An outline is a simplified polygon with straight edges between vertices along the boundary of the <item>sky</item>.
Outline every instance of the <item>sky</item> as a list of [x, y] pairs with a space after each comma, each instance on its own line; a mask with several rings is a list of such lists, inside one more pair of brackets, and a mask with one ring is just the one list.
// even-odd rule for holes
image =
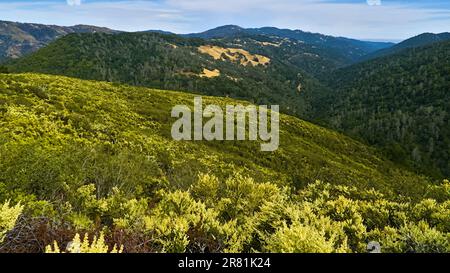
[[0, 0], [0, 20], [61, 25], [89, 24], [127, 31], [137, 31], [157, 29], [181, 33], [199, 32], [223, 25], [232, 24], [244, 27], [254, 27], [273, 26], [281, 28], [298, 29], [326, 34], [367, 40], [400, 41], [424, 32], [450, 32], [450, 0]]

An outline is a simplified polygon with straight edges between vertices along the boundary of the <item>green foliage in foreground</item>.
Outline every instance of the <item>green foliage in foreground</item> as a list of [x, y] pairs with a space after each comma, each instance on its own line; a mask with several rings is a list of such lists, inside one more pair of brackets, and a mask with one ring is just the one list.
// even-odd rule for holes
[[[425, 178], [403, 170], [360, 143], [336, 133], [286, 115], [281, 115], [280, 149], [273, 153], [260, 152], [259, 142], [176, 142], [171, 139], [170, 128], [174, 119], [170, 118], [171, 107], [178, 104], [193, 105], [193, 95], [52, 76], [28, 74], [14, 75], [0, 75], [0, 202], [8, 201], [24, 204], [23, 216], [5, 238], [0, 251], [43, 251], [42, 246], [52, 245], [55, 239], [63, 250], [76, 233], [94, 235], [104, 231], [108, 246], [124, 246], [124, 252], [153, 251], [163, 252], [202, 251], [252, 252], [257, 251], [286, 252], [363, 252], [368, 240], [381, 241], [386, 251], [410, 251], [441, 252], [448, 251], [449, 183], [435, 184]], [[204, 104], [237, 104], [235, 100], [220, 98], [204, 98]]]
[[14, 228], [16, 222], [18, 218], [22, 212], [23, 208], [24, 207], [19, 204], [18, 204], [14, 206], [10, 206], [9, 201], [8, 201], [1, 205], [0, 206], [0, 243], [4, 241], [5, 234], [13, 228]]
[[[366, 252], [367, 243], [371, 241], [380, 242], [383, 252], [450, 252], [450, 200], [441, 203], [431, 199], [425, 199], [417, 203], [388, 201], [382, 194], [373, 190], [361, 191], [353, 187], [335, 186], [318, 181], [297, 192], [287, 187], [282, 188], [270, 183], [257, 183], [252, 179], [237, 174], [223, 182], [211, 175], [200, 175], [197, 181], [187, 190], [159, 190], [153, 198], [129, 199], [116, 187], [109, 196], [98, 199], [96, 187], [92, 184], [80, 187], [74, 199], [64, 205], [64, 217], [57, 220], [77, 226], [77, 230], [100, 231], [99, 240], [94, 237], [91, 243], [86, 235], [82, 243], [77, 239], [67, 248], [67, 252], [119, 252], [118, 244], [123, 251], [180, 252], [296, 252], [319, 253]], [[435, 191], [450, 197], [450, 182], [444, 181], [442, 185], [433, 187]], [[69, 241], [62, 241], [46, 248], [46, 252], [60, 252], [60, 246], [66, 246]], [[139, 246], [134, 245], [133, 235], [144, 238]], [[104, 233], [106, 233], [109, 244], [105, 244]]]

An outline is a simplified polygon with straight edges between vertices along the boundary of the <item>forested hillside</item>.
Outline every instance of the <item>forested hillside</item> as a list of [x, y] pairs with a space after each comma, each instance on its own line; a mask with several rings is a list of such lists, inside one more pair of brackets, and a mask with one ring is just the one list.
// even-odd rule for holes
[[[316, 93], [324, 92], [325, 88], [320, 83], [294, 64], [279, 58], [279, 54], [270, 54], [271, 50], [265, 50], [260, 47], [248, 46], [244, 44], [232, 44], [219, 41], [207, 41], [200, 39], [188, 39], [173, 35], [166, 35], [155, 33], [124, 33], [115, 35], [103, 34], [72, 34], [62, 38], [33, 54], [10, 63], [9, 68], [11, 72], [33, 72], [63, 75], [87, 79], [103, 80], [134, 85], [174, 90], [193, 91], [207, 95], [224, 96], [247, 100], [257, 104], [279, 104], [283, 112], [305, 117], [311, 109], [305, 102]], [[222, 50], [218, 53], [201, 51], [199, 47], [212, 47]], [[270, 60], [266, 63], [258, 63], [265, 58]], [[230, 55], [225, 52], [236, 51]]]
[[226, 25], [200, 33], [196, 33], [184, 35], [188, 37], [194, 37], [208, 39], [227, 39], [245, 36], [263, 36], [269, 39], [273, 38], [293, 40], [310, 46], [313, 46], [318, 50], [332, 54], [338, 59], [348, 64], [358, 60], [363, 56], [381, 49], [392, 47], [393, 43], [373, 42], [363, 41], [341, 37], [335, 37], [318, 33], [307, 32], [300, 30], [281, 29], [274, 27], [250, 28], [244, 28], [233, 25]]
[[[397, 54], [369, 61], [335, 71], [351, 61], [317, 45], [302, 42], [293, 38], [282, 38], [273, 36], [250, 34], [243, 30], [234, 34], [224, 33], [222, 38], [211, 38], [207, 40], [155, 33], [87, 34], [70, 34], [29, 56], [8, 63], [6, 70], [13, 72], [33, 72], [63, 75], [85, 79], [102, 80], [165, 89], [196, 92], [202, 94], [243, 99], [258, 104], [280, 104], [282, 112], [323, 124], [381, 148], [390, 159], [411, 169], [441, 179], [450, 175], [449, 159], [448, 120], [448, 43], [443, 42], [420, 48], [407, 49]], [[228, 27], [220, 31], [236, 31]]]
[[391, 159], [408, 166], [412, 169], [424, 172], [435, 177], [450, 176], [450, 121], [449, 117], [450, 105], [450, 42], [446, 41], [423, 47], [404, 50], [398, 54], [366, 62], [336, 71], [332, 76], [324, 75], [323, 81], [328, 83], [333, 92], [321, 100], [321, 105], [317, 104], [317, 118], [323, 120], [327, 125], [340, 130], [351, 136], [357, 137], [384, 149]]
[[[301, 51], [294, 52], [294, 48], [285, 48], [291, 56], [301, 65], [301, 54], [305, 53], [318, 54], [321, 58], [323, 54], [325, 59], [331, 58], [340, 65], [349, 64], [368, 54], [378, 50], [388, 48], [394, 44], [388, 43], [370, 42], [338, 37], [334, 37], [316, 33], [311, 33], [298, 30], [279, 29], [267, 27], [263, 28], [247, 29], [232, 25], [230, 26], [223, 26], [200, 33], [181, 35], [179, 36], [202, 38], [207, 40], [222, 39], [232, 39], [249, 36], [256, 37], [262, 37], [266, 40], [278, 40], [293, 41], [292, 45]], [[107, 28], [85, 25], [77, 25], [68, 27], [62, 26], [0, 21], [0, 62], [21, 57], [33, 52], [66, 35], [72, 33], [120, 33], [120, 31], [112, 30]], [[159, 30], [149, 30], [144, 32], [172, 35], [176, 34], [167, 31]]]
[[240, 47], [252, 52], [258, 52], [273, 59], [283, 63], [288, 67], [292, 67], [295, 69], [306, 72], [308, 75], [315, 76], [332, 71], [338, 68], [346, 66], [352, 63], [347, 58], [335, 50], [325, 47], [321, 47], [291, 38], [283, 38], [275, 36], [255, 35], [242, 35], [221, 38], [209, 39], [213, 41], [232, 47]]
[[[170, 129], [174, 119], [170, 117], [171, 107], [180, 104], [192, 105], [195, 95], [55, 76], [31, 74], [0, 75], [0, 205], [0, 232], [0, 252], [39, 252], [56, 240], [63, 251], [75, 234], [87, 232], [92, 236], [101, 234], [110, 250], [114, 244], [125, 252], [224, 252], [364, 252], [368, 241], [381, 241], [386, 252], [450, 252], [449, 239], [449, 182], [435, 183], [402, 169], [376, 153], [373, 149], [342, 135], [286, 115], [281, 115], [280, 134], [280, 149], [273, 153], [260, 152], [258, 143], [245, 141], [179, 142], [171, 140]], [[213, 103], [222, 106], [239, 102], [226, 98], [204, 97], [205, 104]]]

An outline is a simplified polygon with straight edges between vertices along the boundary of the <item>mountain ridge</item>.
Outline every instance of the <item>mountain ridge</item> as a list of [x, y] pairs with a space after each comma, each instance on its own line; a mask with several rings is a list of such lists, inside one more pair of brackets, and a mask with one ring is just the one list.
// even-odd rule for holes
[[369, 53], [394, 45], [393, 43], [379, 42], [372, 42], [342, 37], [337, 37], [316, 33], [308, 32], [300, 30], [282, 29], [274, 27], [248, 28], [243, 28], [236, 25], [225, 25], [202, 32], [198, 33], [185, 34], [184, 37], [192, 37], [208, 39], [219, 38], [225, 38], [236, 37], [242, 35], [253, 35], [276, 36], [284, 38], [296, 39], [305, 43], [317, 45], [326, 46], [332, 49], [342, 50], [348, 48], [345, 55], [350, 61], [354, 61]]
[[426, 32], [428, 33], [423, 33], [405, 40], [397, 44], [396, 44], [389, 48], [379, 50], [365, 56], [361, 58], [361, 61], [369, 60], [398, 53], [403, 50], [411, 48], [415, 48], [424, 46], [438, 42], [450, 40], [450, 33], [446, 32], [435, 34], [437, 33], [432, 33]]
[[[359, 41], [359, 40], [307, 32], [299, 30], [279, 29], [274, 27], [252, 28], [247, 29], [233, 25], [225, 25], [200, 33], [182, 34], [178, 34], [163, 30], [157, 30], [137, 31], [140, 32], [151, 32], [182, 36], [183, 37], [193, 37], [207, 39], [211, 39], [217, 36], [223, 38], [235, 37], [237, 33], [244, 35], [264, 35], [266, 36], [277, 35], [282, 38], [291, 38], [311, 44], [325, 46], [325, 45], [332, 50], [336, 50], [340, 52], [350, 61], [354, 61], [364, 55], [379, 49], [393, 45], [389, 43]], [[34, 51], [47, 45], [52, 41], [70, 33], [94, 33], [98, 32], [107, 33], [119, 33], [124, 32], [107, 28], [80, 24], [72, 26], [62, 26], [31, 23], [25, 23], [4, 21], [0, 21], [0, 61], [10, 58], [18, 58]], [[211, 35], [211, 33], [220, 33], [220, 35]], [[330, 42], [330, 46], [326, 45]]]
[[5, 59], [18, 58], [35, 51], [47, 45], [54, 40], [70, 33], [93, 33], [97, 32], [112, 33], [117, 33], [120, 31], [112, 30], [107, 28], [80, 24], [72, 26], [63, 26], [29, 23], [25, 23], [4, 21], [0, 21], [0, 62]]

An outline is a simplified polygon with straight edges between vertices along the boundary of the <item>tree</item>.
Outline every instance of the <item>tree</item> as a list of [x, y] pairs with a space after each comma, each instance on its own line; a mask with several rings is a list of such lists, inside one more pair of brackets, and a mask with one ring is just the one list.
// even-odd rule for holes
[[9, 73], [9, 71], [7, 67], [3, 65], [0, 65], [0, 73], [4, 73], [5, 74]]

